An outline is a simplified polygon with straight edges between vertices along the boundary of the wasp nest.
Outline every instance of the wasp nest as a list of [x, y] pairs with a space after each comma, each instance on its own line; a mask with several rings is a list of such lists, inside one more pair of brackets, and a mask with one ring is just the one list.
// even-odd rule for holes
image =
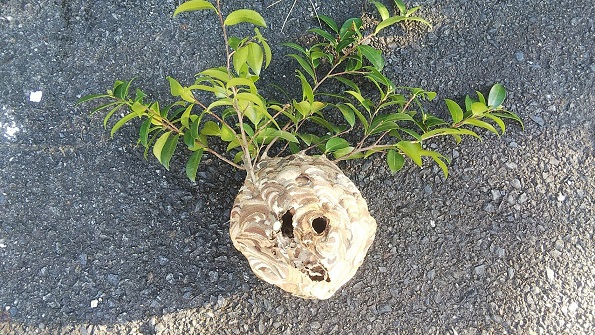
[[234, 245], [247, 258], [254, 273], [263, 280], [299, 297], [314, 299], [328, 299], [343, 285], [352, 278], [361, 264], [374, 238], [377, 223], [369, 214], [366, 203], [355, 186], [336, 165], [325, 157], [312, 157], [301, 153], [282, 158], [265, 158], [255, 166], [256, 183], [247, 178], [236, 199], [230, 217], [230, 235]]

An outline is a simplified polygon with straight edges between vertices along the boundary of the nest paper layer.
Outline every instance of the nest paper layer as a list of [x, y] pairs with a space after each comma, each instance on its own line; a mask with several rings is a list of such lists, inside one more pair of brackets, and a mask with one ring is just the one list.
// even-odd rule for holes
[[376, 222], [370, 215], [365, 201], [355, 186], [336, 165], [325, 157], [313, 157], [302, 154], [279, 158], [265, 158], [256, 165], [256, 183], [252, 182], [247, 178], [236, 199], [230, 217], [230, 235], [234, 245], [247, 258], [254, 273], [263, 280], [299, 297], [315, 299], [328, 299], [343, 285], [355, 275], [373, 241], [376, 229]]

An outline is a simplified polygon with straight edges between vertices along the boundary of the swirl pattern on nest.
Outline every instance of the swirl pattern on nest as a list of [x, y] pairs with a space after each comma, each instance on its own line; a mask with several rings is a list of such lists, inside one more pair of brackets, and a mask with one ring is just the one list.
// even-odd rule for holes
[[336, 165], [325, 157], [313, 157], [299, 153], [287, 157], [277, 158], [264, 158], [255, 167], [256, 182], [246, 179], [236, 198], [230, 217], [230, 236], [235, 247], [247, 258], [254, 273], [261, 279], [297, 296], [312, 299], [328, 299], [343, 285], [355, 275], [373, 241], [376, 229], [376, 222], [370, 215], [365, 201], [355, 186]]

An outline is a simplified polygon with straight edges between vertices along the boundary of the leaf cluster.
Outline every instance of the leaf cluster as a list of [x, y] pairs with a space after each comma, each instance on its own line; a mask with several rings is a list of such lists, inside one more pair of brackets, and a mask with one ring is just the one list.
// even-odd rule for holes
[[[248, 9], [240, 9], [223, 16], [219, 2], [215, 5], [203, 0], [190, 0], [180, 5], [174, 12], [174, 16], [184, 12], [203, 10], [212, 10], [220, 19], [227, 58], [224, 66], [207, 69], [197, 74], [193, 84], [186, 86], [168, 76], [171, 95], [177, 100], [164, 107], [158, 101], [147, 101], [147, 95], [139, 89], [131, 90], [131, 81], [117, 81], [107, 93], [82, 97], [79, 102], [107, 98], [107, 103], [98, 106], [92, 112], [107, 111], [103, 123], [106, 128], [110, 119], [119, 109], [127, 112], [111, 126], [111, 136], [127, 122], [140, 118], [139, 143], [145, 147], [145, 155], [150, 151], [168, 170], [173, 153], [183, 144], [191, 153], [186, 164], [186, 175], [194, 181], [203, 154], [211, 154], [240, 169], [245, 169], [252, 178], [255, 163], [267, 155], [273, 146], [277, 153], [308, 151], [331, 156], [337, 161], [362, 158], [378, 153], [384, 154], [391, 172], [400, 171], [407, 158], [422, 167], [424, 157], [430, 157], [448, 175], [448, 158], [437, 152], [426, 149], [425, 141], [442, 136], [452, 137], [459, 143], [463, 135], [480, 138], [475, 129], [482, 128], [497, 134], [505, 131], [504, 119], [512, 119], [522, 124], [518, 116], [502, 107], [507, 92], [501, 84], [494, 84], [487, 97], [477, 91], [477, 98], [466, 97], [464, 107], [449, 99], [445, 100], [452, 120], [445, 120], [425, 110], [425, 102], [435, 99], [436, 93], [413, 87], [399, 86], [382, 73], [385, 63], [381, 50], [369, 45], [370, 40], [386, 28], [399, 23], [412, 22], [430, 25], [425, 19], [414, 15], [420, 6], [408, 9], [401, 0], [394, 0], [399, 15], [391, 16], [389, 10], [380, 2], [372, 1], [381, 18], [372, 31], [366, 31], [360, 18], [351, 18], [340, 24], [324, 15], [317, 16], [324, 26], [308, 30], [319, 38], [319, 42], [307, 47], [294, 43], [284, 43], [293, 52], [287, 55], [296, 61], [296, 76], [301, 85], [302, 96], [283, 103], [262, 97], [258, 88], [261, 72], [268, 67], [272, 58], [271, 49], [258, 27], [266, 27], [266, 22], [258, 12]], [[227, 34], [229, 28], [238, 24], [254, 25], [254, 34], [245, 38]], [[325, 91], [324, 82], [334, 82], [342, 87], [341, 92]], [[199, 101], [199, 97], [207, 96], [207, 100]], [[359, 141], [350, 141], [356, 134]], [[217, 150], [223, 144], [226, 150]]]

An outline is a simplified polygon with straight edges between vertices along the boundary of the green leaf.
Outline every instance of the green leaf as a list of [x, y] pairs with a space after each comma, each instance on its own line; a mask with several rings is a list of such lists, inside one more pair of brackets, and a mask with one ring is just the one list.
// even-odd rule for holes
[[390, 150], [388, 151], [387, 156], [387, 162], [390, 169], [392, 173], [395, 173], [402, 169], [404, 165], [404, 157], [399, 153], [395, 150]]
[[225, 83], [226, 82], [232, 77], [230, 75], [225, 68], [221, 67], [222, 68], [213, 68], [205, 70], [199, 73], [199, 75], [202, 75], [211, 77], [220, 80]]
[[511, 119], [516, 121], [520, 124], [523, 129], [524, 127], [522, 120], [516, 114], [509, 111], [506, 111], [501, 113], [493, 112], [489, 114], [497, 117]]
[[153, 153], [160, 163], [162, 163], [162, 151], [166, 142], [169, 137], [171, 133], [171, 131], [169, 131], [164, 133], [158, 138], [153, 147]]
[[400, 150], [413, 160], [415, 164], [417, 164], [420, 168], [422, 165], [422, 160], [421, 153], [423, 149], [419, 143], [415, 143], [408, 141], [401, 141], [396, 144], [396, 145]]
[[436, 152], [427, 150], [422, 150], [422, 155], [431, 157], [439, 166], [441, 169], [443, 173], [445, 178], [448, 178], [448, 168], [444, 160], [447, 160], [444, 156]]
[[105, 128], [107, 128], [107, 124], [109, 120], [116, 111], [117, 111], [125, 105], [124, 103], [117, 102], [116, 105], [117, 103], [116, 107], [112, 108], [105, 116], [103, 122], [104, 129]]
[[148, 135], [151, 124], [151, 119], [147, 118], [142, 124], [139, 130], [139, 139], [141, 143], [144, 147], [147, 147], [148, 143]]
[[190, 90], [182, 86], [178, 81], [173, 78], [168, 76], [167, 78], [170, 84], [170, 91], [173, 97], [174, 96], [179, 96], [184, 100], [192, 103], [196, 102], [196, 100]]
[[177, 146], [180, 135], [176, 134], [168, 137], [166, 142], [165, 143], [161, 152], [161, 160], [160, 160], [163, 166], [169, 171], [170, 161]]
[[359, 45], [358, 48], [362, 53], [362, 54], [378, 71], [382, 71], [382, 70], [384, 66], [384, 59], [383, 59], [381, 51], [374, 48], [368, 45]]
[[495, 108], [499, 107], [502, 104], [506, 97], [506, 90], [501, 84], [497, 83], [492, 86], [492, 87], [489, 93], [488, 98], [488, 106]]
[[299, 64], [310, 76], [314, 81], [316, 81], [316, 77], [314, 71], [312, 67], [305, 59], [298, 55], [294, 54], [288, 54], [287, 56], [291, 57], [297, 60]]
[[204, 151], [203, 149], [198, 149], [190, 156], [185, 168], [186, 174], [189, 179], [194, 182], [196, 178], [197, 173], [199, 164], [200, 164]]
[[316, 17], [326, 23], [327, 26], [336, 33], [340, 32], [339, 31], [339, 29], [337, 23], [331, 18], [325, 15], [319, 15]]
[[301, 46], [297, 44], [291, 42], [287, 42], [285, 43], [281, 43], [282, 46], [286, 46], [291, 48], [304, 54], [307, 54], [307, 51]]
[[504, 134], [506, 128], [504, 122], [498, 117], [492, 114], [488, 113], [483, 116], [490, 119], [493, 121], [500, 127], [502, 134]]
[[203, 134], [209, 136], [218, 136], [221, 134], [221, 130], [217, 124], [215, 122], [211, 121], [206, 121], [201, 132], [201, 134]]
[[483, 102], [481, 103], [486, 104], [486, 100], [484, 96], [481, 92], [477, 91], [476, 92], [476, 93], [480, 102]]
[[388, 10], [383, 4], [379, 2], [374, 0], [370, 0], [376, 7], [380, 15], [382, 20], [385, 20], [389, 18], [390, 16], [390, 14]]
[[136, 112], [132, 112], [126, 115], [118, 121], [116, 123], [112, 128], [110, 134], [110, 136], [114, 137], [113, 136], [117, 130], [121, 128], [124, 124], [131, 120], [135, 117], [142, 115], [142, 114]]
[[296, 70], [297, 74], [297, 76], [300, 80], [301, 81], [303, 97], [302, 99], [307, 100], [311, 105], [314, 101], [314, 94], [311, 85], [310, 85], [302, 72], [298, 70]]
[[180, 121], [184, 127], [189, 128], [190, 126], [189, 120], [191, 112], [194, 106], [194, 104], [190, 104], [190, 106], [189, 104], [182, 115], [181, 114]]
[[398, 8], [401, 15], [405, 15], [407, 11], [406, 6], [402, 0], [394, 0], [395, 3], [397, 7]]
[[77, 105], [83, 103], [87, 101], [101, 98], [110, 97], [110, 95], [104, 94], [90, 94], [80, 98], [77, 102]]
[[484, 105], [486, 104], [482, 102], [474, 102], [473, 104], [472, 102], [471, 108], [472, 114], [478, 116], [483, 116], [484, 113], [488, 110], [488, 106]]
[[286, 131], [274, 129], [271, 133], [272, 136], [281, 138], [289, 142], [295, 143], [299, 143], [299, 140], [292, 134]]
[[486, 129], [496, 134], [497, 135], [499, 135], [498, 131], [490, 124], [484, 121], [483, 121], [476, 119], [468, 119], [462, 122], [464, 123], [461, 124], [467, 124]]
[[318, 35], [322, 37], [328, 41], [332, 44], [334, 44], [337, 42], [335, 37], [326, 31], [323, 30], [319, 28], [312, 28], [308, 30], [308, 31]]
[[393, 16], [379, 23], [375, 30], [374, 34], [376, 34], [382, 30], [383, 29], [400, 22], [405, 21], [414, 21], [419, 22], [431, 27], [430, 23], [426, 20], [420, 17], [414, 16]]
[[248, 51], [247, 62], [249, 66], [254, 72], [256, 75], [260, 75], [260, 74], [264, 60], [263, 50], [262, 50], [261, 46], [256, 43], [250, 43], [247, 45]]
[[265, 68], [269, 68], [268, 67], [272, 59], [272, 54], [271, 49], [267, 42], [263, 40], [260, 42], [264, 50], [265, 58]]
[[335, 105], [340, 111], [345, 119], [351, 127], [353, 127], [355, 123], [355, 118], [356, 118], [355, 114], [352, 109], [348, 106], [343, 104], [337, 104], [339, 105]]
[[115, 86], [114, 84], [113, 94], [114, 96], [120, 99], [126, 99], [127, 97], [129, 88], [132, 81], [132, 80], [128, 81], [116, 81]]
[[221, 138], [223, 141], [230, 142], [237, 138], [235, 133], [232, 129], [225, 125], [222, 125], [221, 130]]
[[342, 138], [338, 137], [333, 137], [326, 142], [325, 149], [325, 153], [333, 152], [338, 150], [341, 149], [349, 147], [349, 142]]
[[457, 123], [463, 120], [463, 111], [459, 105], [454, 101], [449, 99], [445, 99], [445, 101], [454, 123]]
[[233, 53], [233, 55], [232, 59], [235, 72], [239, 75], [241, 75], [241, 72], [242, 68], [247, 62], [250, 50], [247, 46], [245, 46], [240, 48]]
[[174, 17], [183, 12], [195, 11], [199, 10], [208, 9], [214, 10], [216, 13], [217, 11], [213, 5], [207, 1], [199, 0], [190, 0], [178, 6], [175, 10], [173, 16]]
[[466, 95], [465, 100], [465, 110], [469, 112], [471, 111], [471, 107], [474, 102], [477, 102], [468, 95]]
[[253, 10], [247, 9], [240, 9], [235, 11], [234, 11], [228, 15], [224, 21], [224, 25], [229, 26], [244, 22], [253, 24], [259, 26], [266, 27], [266, 23], [263, 17], [257, 12]]
[[335, 76], [333, 78], [348, 86], [358, 93], [362, 93], [356, 83], [351, 80], [341, 76]]
[[341, 36], [341, 40], [347, 36], [351, 36], [352, 32], [358, 31], [361, 27], [362, 27], [363, 23], [362, 19], [358, 18], [348, 18], [343, 24], [339, 31], [339, 35]]

